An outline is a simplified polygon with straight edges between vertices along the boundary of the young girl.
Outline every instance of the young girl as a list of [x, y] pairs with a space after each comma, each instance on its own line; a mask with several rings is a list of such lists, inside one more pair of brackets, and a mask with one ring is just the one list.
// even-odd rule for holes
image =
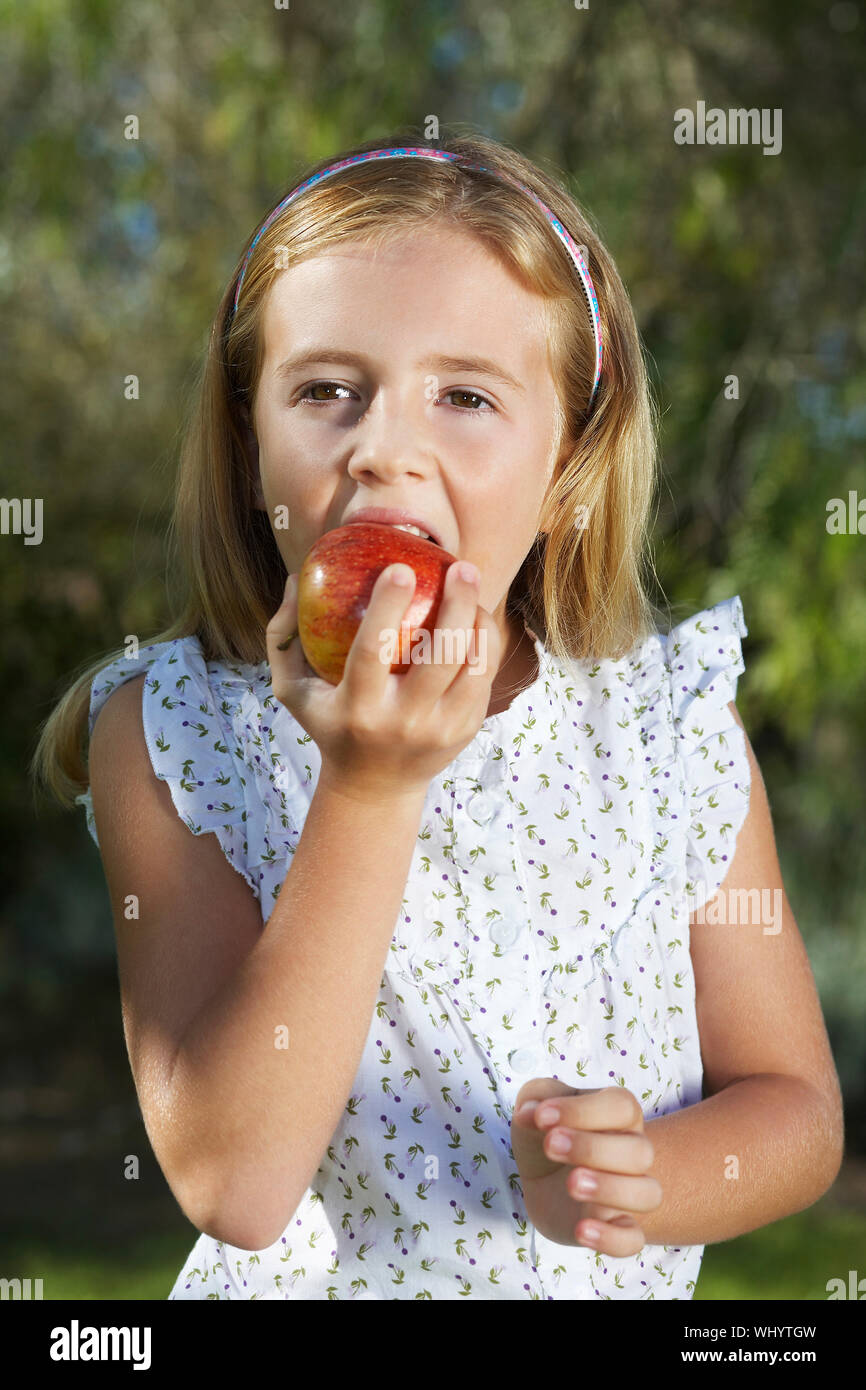
[[[662, 634], [640, 578], [655, 471], [654, 422], [635, 320], [615, 266], [589, 221], [558, 182], [514, 151], [480, 135], [435, 146], [372, 141], [318, 166], [265, 218], [222, 296], [182, 464], [174, 524], [187, 574], [185, 610], [166, 633], [84, 673], [45, 726], [36, 763], [60, 796], [83, 803], [103, 860], [115, 918], [126, 1042], [148, 1135], [176, 1200], [201, 1233], [170, 1291], [170, 1299], [640, 1299], [692, 1297], [705, 1243], [729, 1238], [812, 1204], [834, 1180], [843, 1151], [840, 1092], [808, 960], [782, 887], [764, 786], [734, 703], [746, 629], [739, 597], [730, 597]], [[381, 571], [338, 687], [314, 677], [295, 636], [297, 572], [315, 539], [373, 509], [418, 527], [462, 563], [451, 564], [436, 627], [486, 638], [486, 661], [432, 660], [392, 676], [378, 640], [401, 626], [415, 578], [401, 563]], [[735, 913], [773, 893], [777, 915]], [[79, 758], [89, 701], [89, 765]]]

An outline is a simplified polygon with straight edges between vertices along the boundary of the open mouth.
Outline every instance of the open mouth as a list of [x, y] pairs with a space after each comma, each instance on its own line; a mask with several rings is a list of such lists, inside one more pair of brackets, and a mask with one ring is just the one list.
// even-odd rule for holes
[[408, 523], [387, 523], [396, 529], [400, 529], [417, 536], [434, 544], [439, 545], [435, 538], [416, 526]]

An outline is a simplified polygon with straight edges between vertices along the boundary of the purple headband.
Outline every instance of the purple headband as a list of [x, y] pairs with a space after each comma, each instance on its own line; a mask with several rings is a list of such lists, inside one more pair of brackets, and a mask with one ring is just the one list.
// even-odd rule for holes
[[344, 169], [369, 160], [389, 158], [412, 158], [416, 157], [445, 160], [459, 160], [464, 168], [494, 174], [526, 192], [542, 211], [569, 254], [578, 272], [589, 310], [595, 339], [595, 374], [589, 404], [594, 400], [601, 374], [603, 347], [599, 309], [596, 295], [587, 264], [580, 249], [562, 223], [531, 189], [505, 172], [465, 161], [456, 153], [428, 147], [411, 148], [393, 147], [354, 155], [336, 162], [317, 173], [294, 189], [269, 215], [254, 238], [245, 256], [234, 297], [232, 315], [237, 309], [242, 285], [251, 256], [259, 239], [287, 205], [314, 184]]

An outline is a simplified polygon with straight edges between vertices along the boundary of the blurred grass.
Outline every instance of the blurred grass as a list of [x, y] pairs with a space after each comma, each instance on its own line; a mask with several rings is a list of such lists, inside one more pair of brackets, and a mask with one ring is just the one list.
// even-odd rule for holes
[[842, 1278], [847, 1286], [849, 1269], [863, 1268], [863, 1251], [866, 1246], [866, 1214], [839, 1205], [832, 1191], [810, 1209], [731, 1241], [707, 1247], [694, 1300], [827, 1300], [826, 1284], [831, 1278]]

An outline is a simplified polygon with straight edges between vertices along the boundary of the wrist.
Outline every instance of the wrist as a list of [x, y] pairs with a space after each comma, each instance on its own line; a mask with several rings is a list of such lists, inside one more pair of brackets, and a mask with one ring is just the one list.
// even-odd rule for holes
[[404, 784], [397, 786], [378, 787], [347, 775], [323, 763], [317, 783], [316, 790], [331, 798], [336, 798], [349, 805], [380, 808], [392, 806], [421, 811], [427, 794], [428, 784]]

